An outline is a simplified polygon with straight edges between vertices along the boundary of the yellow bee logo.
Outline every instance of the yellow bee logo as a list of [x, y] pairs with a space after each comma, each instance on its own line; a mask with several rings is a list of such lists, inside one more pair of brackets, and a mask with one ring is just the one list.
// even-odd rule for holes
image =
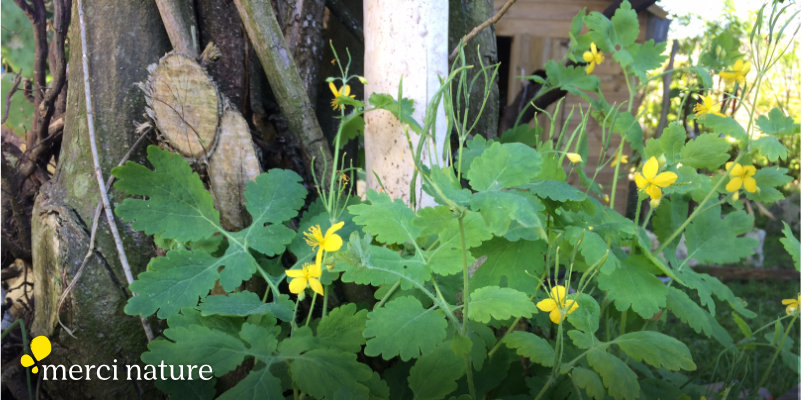
[[30, 347], [32, 354], [33, 352], [33, 357], [27, 354], [22, 355], [20, 362], [22, 366], [25, 367], [33, 366], [32, 371], [35, 375], [39, 370], [36, 361], [40, 361], [46, 357], [51, 353], [51, 343], [47, 337], [43, 336], [38, 336], [31, 340]]

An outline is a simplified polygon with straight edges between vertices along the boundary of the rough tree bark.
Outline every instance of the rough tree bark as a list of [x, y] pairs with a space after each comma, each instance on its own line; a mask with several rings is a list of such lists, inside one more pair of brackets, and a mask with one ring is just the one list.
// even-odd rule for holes
[[[436, 0], [425, 0], [398, 2], [390, 2], [378, 0], [364, 0], [365, 61], [365, 77], [368, 82], [365, 88], [365, 98], [369, 99], [371, 93], [386, 93], [396, 97], [401, 79], [403, 79], [403, 97], [413, 99], [415, 108], [413, 117], [422, 124], [430, 100], [440, 86], [440, 78], [448, 75], [448, 3]], [[413, 159], [401, 122], [387, 111], [379, 110], [365, 114], [365, 167], [368, 189], [378, 190], [382, 184], [385, 191], [393, 198], [400, 198], [409, 203], [411, 196], [410, 184], [414, 169]], [[430, 164], [441, 164], [443, 147], [447, 136], [444, 111], [441, 107], [437, 113], [437, 120], [432, 129], [437, 155], [432, 152], [431, 143], [426, 144], [422, 160]], [[418, 181], [414, 191], [418, 206], [425, 206], [434, 202], [424, 194]], [[409, 135], [415, 149], [420, 138], [417, 134], [410, 131]]]
[[[70, 35], [70, 60], [68, 104], [60, 160], [54, 178], [42, 187], [34, 208], [32, 227], [32, 241], [35, 281], [36, 314], [32, 330], [33, 335], [47, 335], [53, 342], [53, 359], [62, 364], [112, 364], [139, 363], [139, 356], [145, 348], [146, 340], [137, 318], [126, 316], [122, 310], [129, 294], [105, 220], [100, 225], [95, 252], [78, 284], [61, 311], [61, 320], [75, 332], [75, 339], [57, 326], [56, 304], [61, 293], [75, 274], [88, 248], [89, 228], [99, 196], [89, 150], [82, 78], [80, 41], [77, 23], [72, 25]], [[109, 175], [110, 168], [118, 163], [138, 136], [134, 129], [134, 122], [142, 119], [144, 104], [142, 93], [133, 85], [147, 76], [146, 67], [171, 48], [154, 3], [120, 2], [113, 0], [85, 0], [84, 4], [87, 21], [88, 49], [98, 145], [104, 174]], [[109, 383], [95, 380], [68, 382], [49, 382], [45, 388], [58, 398], [93, 399], [151, 397], [158, 393], [145, 382]], [[130, 263], [137, 273], [144, 269], [154, 249], [146, 237], [120, 224]], [[112, 192], [115, 204], [122, 200], [120, 193]]]

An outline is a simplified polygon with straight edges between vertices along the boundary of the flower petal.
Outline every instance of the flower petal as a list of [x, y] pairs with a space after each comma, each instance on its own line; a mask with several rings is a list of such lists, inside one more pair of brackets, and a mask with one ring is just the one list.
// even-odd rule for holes
[[305, 267], [307, 275], [305, 275], [309, 278], [318, 278], [320, 277], [322, 272], [320, 263], [317, 263], [313, 264], [309, 264]]
[[557, 285], [553, 287], [552, 288], [550, 292], [551, 298], [555, 300], [557, 304], [561, 305], [564, 304], [564, 301], [566, 289], [563, 285]]
[[743, 166], [743, 176], [745, 177], [749, 177], [754, 176], [756, 172], [756, 168], [753, 165]]
[[285, 271], [287, 277], [294, 278], [298, 278], [303, 277], [305, 276], [305, 272], [303, 270], [299, 269], [289, 269]]
[[655, 200], [659, 200], [662, 196], [662, 192], [660, 188], [658, 186], [651, 184], [645, 188], [646, 193], [653, 199]]
[[653, 178], [652, 183], [657, 186], [664, 188], [669, 186], [674, 183], [677, 179], [677, 174], [673, 172], [664, 172], [659, 174]]
[[585, 69], [586, 74], [588, 74], [588, 75], [592, 73], [595, 67], [595, 63], [594, 62], [590, 62]]
[[640, 189], [641, 190], [648, 186], [648, 181], [639, 173], [635, 175], [635, 182], [639, 190]]
[[333, 225], [327, 229], [324, 236], [327, 237], [332, 234], [333, 234], [339, 230], [344, 226], [344, 220]]
[[318, 279], [309, 279], [309, 284], [312, 290], [321, 296], [324, 296], [324, 292], [321, 283]]
[[289, 290], [291, 293], [298, 294], [302, 292], [307, 286], [307, 279], [304, 277], [299, 277], [291, 280], [289, 284]]
[[350, 86], [346, 84], [342, 89], [341, 92], [341, 96], [345, 96], [346, 97], [350, 95]]
[[753, 193], [757, 192], [757, 187], [756, 180], [752, 177], [746, 177], [743, 181], [744, 186], [746, 191], [750, 192], [748, 193]]
[[643, 166], [642, 173], [644, 178], [650, 182], [656, 175], [658, 171], [659, 167], [658, 161], [656, 157], [652, 156]]
[[584, 52], [582, 58], [583, 56], [584, 61], [589, 63], [590, 62], [594, 59], [593, 55], [591, 52], [587, 51], [588, 52]]
[[566, 303], [567, 313], [570, 314], [574, 312], [579, 307], [578, 303], [574, 300], [567, 300]]
[[560, 309], [556, 308], [557, 309], [552, 310], [549, 315], [550, 319], [553, 323], [558, 325], [561, 324], [562, 320], [562, 314]]
[[340, 236], [336, 234], [331, 235], [326, 237], [324, 244], [322, 248], [327, 252], [333, 252], [337, 251], [342, 247], [343, 241]]
[[538, 309], [544, 312], [549, 312], [553, 310], [558, 308], [556, 303], [553, 299], [549, 298], [548, 298], [538, 302], [536, 305]]
[[743, 179], [739, 177], [732, 177], [728, 183], [725, 188], [727, 192], [735, 192], [739, 190], [742, 186], [743, 184]]
[[732, 167], [729, 172], [731, 176], [742, 177], [744, 172], [743, 168], [739, 163], [735, 163]]
[[781, 300], [781, 302], [783, 305], [796, 304], [799, 302], [795, 299], [789, 298], [790, 299], [785, 299]]
[[329, 82], [329, 88], [335, 98], [339, 96], [339, 92], [336, 88], [335, 84], [333, 82]]

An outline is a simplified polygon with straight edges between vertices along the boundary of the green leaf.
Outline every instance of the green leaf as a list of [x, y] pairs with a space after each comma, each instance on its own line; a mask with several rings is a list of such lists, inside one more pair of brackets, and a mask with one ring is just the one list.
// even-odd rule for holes
[[801, 269], [801, 244], [797, 238], [794, 235], [788, 224], [786, 222], [782, 221], [784, 227], [782, 231], [784, 237], [779, 239], [784, 247], [788, 254], [790, 254], [794, 262], [795, 267], [797, 270]]
[[[26, 99], [23, 93], [22, 88], [23, 84], [21, 82], [18, 89], [11, 97], [8, 106], [8, 118], [3, 125], [4, 129], [9, 129], [16, 135], [20, 137], [25, 137], [26, 132], [32, 127], [34, 112], [34, 105]], [[17, 75], [4, 72], [2, 75], [2, 84], [0, 84], [0, 96], [4, 99], [8, 99], [15, 79]], [[2, 115], [6, 115], [6, 102], [0, 102]], [[6, 28], [5, 19], [6, 14], [4, 13], [3, 23], [4, 33]], [[5, 34], [2, 41], [5, 45], [7, 36]], [[5, 50], [5, 46], [3, 46], [3, 51], [4, 59], [6, 54]], [[4, 11], [7, 3], [3, 3]], [[26, 71], [31, 69], [26, 65]], [[29, 53], [34, 54], [33, 49]]]
[[271, 400], [276, 399], [284, 400], [282, 382], [270, 372], [269, 366], [261, 365], [251, 370], [245, 378], [240, 381], [232, 388], [223, 393], [217, 400], [233, 400], [248, 399], [252, 400], [263, 399]]
[[207, 296], [198, 308], [201, 312], [201, 316], [218, 315], [242, 316], [255, 315], [272, 315], [284, 321], [288, 321], [292, 319], [292, 302], [268, 303], [263, 303], [257, 294], [249, 291], [245, 291], [224, 295]]
[[795, 123], [792, 117], [786, 116], [779, 108], [772, 108], [767, 117], [763, 115], [758, 118], [756, 122], [763, 133], [777, 136], [792, 135], [799, 132], [799, 124]]
[[490, 232], [497, 236], [505, 236], [513, 222], [517, 222], [521, 228], [533, 230], [539, 238], [547, 238], [539, 217], [538, 212], [544, 208], [536, 197], [531, 196], [524, 192], [514, 191], [502, 192], [477, 192], [470, 199], [470, 207], [480, 212]]
[[600, 267], [602, 273], [609, 274], [620, 268], [620, 261], [608, 246], [603, 238], [594, 231], [573, 226], [570, 226], [565, 232], [565, 238], [569, 243], [574, 244], [581, 240], [579, 247], [579, 251], [587, 264], [589, 266], [604, 260]]
[[689, 371], [695, 370], [696, 366], [692, 359], [690, 352], [686, 345], [681, 341], [656, 331], [642, 331], [630, 332], [617, 337], [613, 342], [620, 347], [623, 352], [636, 362], [642, 361], [656, 368], [664, 368], [673, 371], [677, 371], [681, 369]]
[[469, 287], [472, 292], [481, 287], [492, 286], [509, 287], [525, 293], [530, 296], [535, 294], [538, 283], [536, 276], [540, 276], [544, 269], [544, 256], [546, 249], [545, 242], [521, 240], [512, 242], [502, 238], [495, 238], [472, 250], [477, 255], [485, 255], [486, 259], [472, 276]]
[[355, 354], [344, 352], [340, 350], [325, 348], [315, 348], [293, 358], [289, 369], [291, 377], [300, 390], [316, 398], [334, 398], [337, 393], [344, 388], [350, 392], [357, 394], [359, 398], [367, 398], [370, 389], [362, 383], [372, 379], [372, 370], [366, 365], [358, 362]]
[[221, 230], [218, 211], [214, 208], [211, 195], [205, 189], [199, 177], [182, 157], [151, 145], [147, 148], [148, 159], [153, 166], [153, 170], [129, 161], [125, 165], [113, 169], [112, 173], [117, 179], [114, 187], [133, 195], [145, 196], [149, 199], [126, 198], [115, 210], [116, 214], [126, 221], [132, 223], [133, 228], [149, 234], [160, 234], [165, 238], [178, 240], [184, 242], [204, 239]]
[[199, 325], [188, 325], [190, 326], [172, 327], [164, 331], [164, 335], [171, 340], [157, 339], [148, 344], [148, 351], [142, 354], [141, 358], [146, 364], [157, 365], [163, 360], [165, 364], [180, 365], [211, 365], [215, 377], [220, 377], [233, 370], [243, 361], [248, 352], [245, 344], [240, 339], [225, 332]]
[[670, 123], [659, 138], [649, 140], [646, 145], [644, 151], [644, 159], [648, 160], [651, 156], [659, 158], [663, 154], [669, 163], [673, 164], [679, 161], [682, 150], [684, 148], [686, 139], [686, 133], [682, 125], [675, 121]]
[[[662, 199], [659, 206], [654, 213], [653, 222], [653, 229], [658, 238], [661, 243], [665, 243], [672, 233], [681, 226], [688, 217], [689, 209], [689, 202], [684, 196], [675, 196], [670, 199]], [[674, 240], [665, 248], [666, 253], [671, 252], [675, 255], [675, 250], [678, 244], [678, 240]]]
[[696, 290], [702, 305], [707, 306], [711, 314], [715, 316], [715, 303], [711, 296], [713, 295], [719, 299], [727, 302], [734, 310], [747, 318], [752, 318], [757, 315], [745, 307], [746, 305], [743, 300], [735, 296], [729, 287], [716, 278], [704, 273], [698, 273], [688, 268], [677, 269], [677, 274], [685, 283], [689, 287]]
[[441, 311], [430, 309], [424, 309], [418, 300], [409, 296], [403, 296], [389, 301], [381, 308], [372, 311], [368, 314], [367, 321], [363, 334], [368, 341], [363, 353], [369, 356], [376, 356], [380, 355], [387, 360], [399, 355], [404, 361], [430, 353], [445, 340], [447, 324], [446, 320]]
[[435, 351], [421, 356], [410, 370], [408, 381], [410, 387], [414, 393], [416, 399], [428, 399], [435, 400], [442, 399], [457, 389], [457, 385], [456, 381], [464, 375], [465, 371], [465, 367], [464, 360], [458, 357], [450, 350], [449, 346], [441, 345]]
[[385, 193], [378, 193], [372, 190], [366, 194], [370, 204], [359, 204], [348, 207], [348, 211], [354, 216], [353, 221], [375, 236], [380, 242], [388, 244], [400, 244], [417, 239], [420, 230], [411, 224], [416, 214], [400, 199], [393, 200]]
[[575, 385], [582, 389], [584, 389], [589, 396], [596, 400], [605, 400], [605, 391], [600, 377], [592, 370], [579, 367], [572, 368], [570, 375], [572, 380]]
[[758, 244], [755, 239], [747, 237], [737, 237], [750, 231], [753, 226], [753, 217], [744, 211], [732, 212], [721, 219], [721, 206], [716, 206], [699, 215], [686, 227], [685, 236], [688, 253], [688, 257], [694, 258], [700, 262], [724, 264], [736, 262], [752, 254]]
[[[412, 224], [421, 229], [421, 235], [436, 235], [439, 243], [436, 247], [427, 251], [426, 256], [431, 271], [441, 275], [451, 275], [459, 273], [463, 270], [464, 264], [462, 253], [462, 235], [458, 217], [446, 205], [421, 209]], [[477, 246], [492, 236], [480, 214], [472, 211], [465, 211], [462, 215], [462, 226], [464, 230], [464, 241], [467, 249]], [[466, 262], [469, 266], [475, 261], [469, 251], [466, 254]]]
[[488, 323], [492, 319], [503, 321], [515, 317], [525, 317], [527, 318], [536, 313], [536, 307], [527, 294], [511, 288], [502, 288], [495, 286], [490, 286], [478, 289], [472, 292], [470, 296], [469, 309], [468, 314], [470, 319], [482, 323]]
[[[14, 2], [6, 1], [2, 1], [0, 5], [3, 17], [2, 28], [3, 26], [2, 51], [2, 62], [4, 65], [4, 70], [6, 64], [10, 65], [14, 71], [21, 72], [23, 77], [33, 78], [33, 69], [35, 50], [35, 45], [32, 26], [30, 21], [22, 10]], [[4, 94], [3, 99], [6, 98]]]
[[532, 361], [546, 367], [552, 367], [554, 360], [554, 350], [548, 342], [548, 341], [541, 337], [525, 331], [515, 331], [508, 334], [503, 340], [507, 347], [515, 350], [518, 355], [528, 358]]
[[575, 330], [571, 330], [567, 332], [568, 337], [570, 338], [574, 345], [580, 349], [588, 349], [596, 345], [597, 340], [592, 333], [586, 333], [581, 331]]
[[745, 140], [748, 136], [743, 127], [735, 120], [731, 117], [722, 117], [718, 115], [711, 114], [707, 114], [698, 120], [700, 123], [707, 128], [713, 131], [713, 135], [718, 136], [718, 134], [722, 134], [727, 135], [737, 140]]
[[202, 251], [193, 252], [183, 249], [169, 251], [165, 257], [158, 257], [152, 259], [146, 271], [140, 274], [130, 286], [131, 290], [139, 295], [130, 297], [124, 311], [129, 315], [149, 316], [158, 310], [158, 318], [165, 319], [179, 312], [184, 307], [197, 305], [199, 298], [205, 297], [219, 278], [218, 270], [225, 262], [226, 258], [216, 258]]
[[599, 329], [600, 306], [593, 297], [585, 293], [581, 293], [572, 298], [578, 303], [579, 307], [575, 311], [567, 316], [567, 321], [580, 330], [589, 333], [594, 333]]
[[767, 167], [758, 169], [753, 177], [757, 183], [758, 189], [757, 193], [746, 193], [749, 200], [766, 203], [770, 203], [784, 199], [784, 195], [777, 188], [790, 182], [794, 179], [787, 175], [787, 169], [778, 167]]
[[575, 202], [580, 202], [586, 200], [587, 197], [585, 193], [575, 187], [561, 181], [549, 180], [541, 180], [521, 186], [521, 188], [529, 190], [533, 194], [541, 198], [547, 198], [559, 202], [566, 202], [570, 201]]
[[687, 143], [681, 154], [683, 164], [689, 166], [696, 168], [704, 168], [712, 170], [716, 169], [729, 159], [728, 151], [730, 146], [729, 142], [725, 138], [720, 137], [716, 134], [706, 133]]
[[402, 289], [408, 289], [414, 287], [422, 287], [424, 283], [430, 279], [430, 271], [420, 260], [401, 257], [399, 253], [388, 248], [371, 245], [372, 237], [368, 234], [362, 240], [356, 231], [351, 236], [346, 250], [335, 253], [337, 262], [333, 271], [344, 271], [341, 281], [378, 286], [394, 283], [400, 281]]
[[462, 188], [451, 167], [447, 166], [442, 168], [437, 167], [433, 167], [428, 171], [430, 180], [423, 180], [423, 190], [434, 198], [437, 203], [441, 205], [449, 205], [452, 203], [463, 206], [467, 204], [470, 196], [470, 191]]
[[503, 144], [495, 142], [489, 147], [471, 163], [470, 168], [466, 175], [473, 189], [479, 191], [495, 191], [524, 184], [532, 180], [539, 172], [542, 159], [535, 149], [519, 143], [507, 143]]
[[628, 66], [638, 77], [643, 82], [647, 80], [647, 72], [656, 69], [662, 65], [667, 56], [663, 54], [665, 50], [667, 42], [654, 43], [653, 38], [641, 44], [633, 43], [625, 50], [631, 54], [631, 60]]
[[717, 321], [713, 316], [690, 299], [688, 295], [682, 291], [676, 288], [670, 287], [667, 294], [667, 308], [677, 316], [681, 320], [686, 323], [696, 332], [702, 332], [708, 337], [713, 338], [719, 342], [725, 347], [733, 345], [732, 339], [728, 333]]
[[340, 142], [339, 140], [340, 148], [344, 147], [349, 141], [363, 135], [365, 123], [361, 114], [354, 112], [345, 117], [341, 124]]
[[588, 364], [601, 376], [609, 394], [615, 399], [639, 399], [640, 387], [635, 373], [620, 359], [600, 349], [590, 349], [587, 355]]
[[413, 118], [414, 106], [414, 102], [412, 99], [404, 98], [398, 103], [390, 94], [385, 94], [373, 93], [369, 99], [369, 103], [376, 108], [387, 110], [402, 122], [409, 125], [412, 130], [418, 133], [422, 132], [423, 129], [417, 121]]
[[771, 162], [775, 162], [780, 159], [784, 160], [787, 158], [788, 150], [778, 139], [772, 136], [763, 136], [753, 142], [753, 147]]
[[361, 350], [361, 346], [365, 343], [362, 333], [367, 319], [367, 310], [357, 310], [356, 305], [352, 303], [349, 303], [330, 311], [320, 322], [317, 328], [317, 339], [327, 348], [338, 348], [347, 352], [357, 353]]
[[[259, 321], [256, 323], [247, 322], [242, 325], [242, 329], [239, 333], [239, 337], [249, 345], [248, 351], [251, 355], [266, 363], [271, 363], [278, 343], [276, 336], [280, 333], [280, 328], [275, 325], [275, 319], [268, 318], [264, 321]], [[249, 321], [257, 322], [253, 317]]]
[[598, 92], [600, 89], [600, 79], [595, 75], [590, 75], [586, 74], [584, 67], [571, 66], [567, 66], [560, 64], [553, 60], [548, 60], [545, 65], [547, 76], [549, 86], [560, 88], [572, 94], [580, 96], [586, 91], [591, 92]]
[[303, 206], [307, 191], [302, 185], [302, 178], [294, 171], [278, 169], [273, 169], [258, 176], [256, 180], [248, 183], [245, 191], [246, 207], [252, 218], [252, 224], [246, 229], [233, 234], [243, 245], [254, 249], [268, 256], [272, 256], [282, 253], [295, 236], [295, 232], [281, 224], [296, 217], [299, 209]]
[[616, 43], [623, 47], [626, 47], [634, 43], [639, 34], [639, 22], [637, 18], [637, 13], [631, 8], [631, 4], [627, 1], [623, 1], [611, 19], [613, 29], [615, 34], [614, 39]]
[[597, 277], [598, 287], [607, 292], [610, 299], [614, 301], [618, 311], [624, 311], [630, 307], [644, 319], [650, 319], [665, 306], [667, 287], [651, 273], [646, 271], [645, 265], [649, 263], [646, 259], [635, 256], [631, 256], [623, 261], [621, 267], [609, 273], [600, 273]]
[[502, 133], [500, 139], [501, 143], [507, 143], [518, 142], [532, 147], [536, 147], [538, 138], [543, 128], [533, 127], [527, 124], [520, 124]]

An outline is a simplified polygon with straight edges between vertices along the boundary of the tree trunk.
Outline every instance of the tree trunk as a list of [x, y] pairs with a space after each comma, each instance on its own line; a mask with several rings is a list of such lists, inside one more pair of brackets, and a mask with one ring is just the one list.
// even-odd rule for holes
[[[365, 76], [368, 82], [365, 88], [365, 99], [374, 93], [398, 94], [399, 83], [403, 80], [403, 97], [413, 99], [414, 106], [413, 118], [423, 125], [427, 108], [432, 97], [440, 86], [440, 79], [448, 76], [448, 29], [448, 3], [436, 0], [424, 0], [397, 2], [377, 0], [364, 0]], [[377, 190], [381, 187], [393, 198], [400, 198], [409, 203], [413, 190], [419, 206], [432, 205], [433, 201], [423, 193], [418, 179], [416, 187], [410, 188], [411, 180], [414, 170], [413, 158], [401, 123], [388, 111], [378, 110], [365, 114], [365, 168], [368, 188]], [[422, 162], [430, 164], [441, 164], [445, 141], [447, 136], [444, 110], [440, 104], [431, 134], [434, 139], [431, 143], [426, 143]], [[410, 130], [409, 134], [413, 147], [417, 147], [419, 136]]]
[[[60, 295], [77, 271], [89, 246], [89, 231], [99, 194], [94, 175], [89, 143], [83, 88], [79, 26], [76, 17], [70, 32], [70, 56], [68, 104], [60, 158], [54, 178], [42, 187], [34, 207], [32, 227], [32, 239], [36, 308], [32, 334], [49, 336], [54, 345], [50, 363], [64, 365], [79, 364], [84, 365], [140, 363], [139, 356], [145, 350], [146, 340], [139, 319], [124, 315], [123, 308], [130, 294], [104, 216], [98, 231], [95, 251], [85, 268], [83, 275], [61, 309], [61, 319], [78, 337], [74, 339], [58, 326], [56, 306]], [[111, 168], [118, 163], [139, 135], [135, 131], [135, 122], [143, 120], [144, 102], [142, 93], [133, 84], [147, 77], [147, 67], [171, 48], [155, 4], [148, 2], [121, 2], [113, 0], [84, 0], [92, 97], [95, 107], [94, 119], [103, 175], [108, 176]], [[94, 399], [152, 397], [159, 393], [147, 382], [105, 382], [94, 380], [50, 382], [43, 388], [56, 398]], [[134, 274], [143, 270], [154, 251], [150, 240], [120, 222], [123, 239]], [[112, 203], [120, 203], [122, 195], [112, 190]], [[135, 155], [135, 161], [144, 159]]]
[[[470, 94], [469, 110], [461, 110], [462, 113], [467, 112], [469, 122], [474, 121], [482, 105], [484, 94], [484, 79], [481, 75], [480, 65], [488, 66], [498, 64], [497, 45], [494, 24], [485, 29], [466, 44], [465, 50], [466, 65], [474, 65], [472, 69], [468, 70], [466, 78], [469, 83], [479, 73], [479, 77]], [[474, 28], [493, 16], [493, 1], [487, 0], [464, 1], [460, 0], [450, 0], [449, 41], [449, 49], [455, 49], [460, 39]], [[489, 139], [498, 137], [499, 99], [497, 76], [491, 86], [486, 104], [473, 132]], [[487, 69], [487, 78], [492, 76], [492, 69]], [[458, 59], [454, 62], [459, 63]]]

